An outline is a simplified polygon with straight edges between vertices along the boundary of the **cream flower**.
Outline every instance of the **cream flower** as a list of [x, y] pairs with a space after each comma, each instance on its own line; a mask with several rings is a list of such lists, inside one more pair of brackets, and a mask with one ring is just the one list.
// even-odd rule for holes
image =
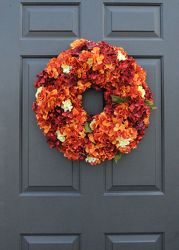
[[99, 159], [95, 158], [94, 158], [88, 155], [86, 159], [84, 160], [87, 162], [92, 163], [90, 162], [94, 162]]
[[62, 142], [66, 141], [65, 140], [65, 136], [62, 136], [64, 135], [60, 133], [60, 130], [58, 130], [56, 131], [57, 137], [57, 139], [61, 141]]
[[38, 88], [36, 93], [35, 96], [37, 98], [39, 93], [40, 93], [43, 88], [43, 86], [42, 86]]
[[117, 58], [120, 62], [122, 60], [126, 60], [127, 59], [119, 50], [118, 53]]
[[62, 102], [61, 108], [63, 108], [65, 112], [68, 110], [71, 112], [71, 110], [73, 107], [71, 102], [72, 101], [68, 99], [68, 100]]
[[87, 62], [91, 68], [93, 60], [92, 58], [88, 58], [87, 61]]
[[116, 147], [122, 147], [126, 146], [130, 144], [130, 140], [132, 139], [124, 139], [121, 137], [120, 137], [116, 139], [120, 144]]
[[145, 96], [145, 91], [143, 87], [141, 86], [138, 87], [138, 92], [139, 90], [142, 94], [143, 99]]
[[72, 66], [66, 65], [61, 65], [61, 67], [63, 71], [63, 73], [69, 73], [72, 68]]

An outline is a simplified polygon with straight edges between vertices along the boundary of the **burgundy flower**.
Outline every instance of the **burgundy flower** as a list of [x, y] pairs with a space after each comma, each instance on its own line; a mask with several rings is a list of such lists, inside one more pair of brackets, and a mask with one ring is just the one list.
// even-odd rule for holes
[[56, 132], [55, 134], [50, 132], [46, 135], [47, 141], [49, 144], [51, 148], [58, 146], [59, 146], [60, 142], [61, 141], [57, 140]]

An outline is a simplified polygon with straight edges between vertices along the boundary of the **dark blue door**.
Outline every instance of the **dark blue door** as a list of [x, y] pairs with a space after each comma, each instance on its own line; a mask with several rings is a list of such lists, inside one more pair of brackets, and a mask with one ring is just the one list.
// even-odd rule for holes
[[[0, 120], [1, 155], [0, 180], [0, 210], [1, 224], [0, 250], [9, 250], [109, 250], [179, 250], [179, 170], [178, 166], [179, 158], [178, 154], [179, 142], [178, 129], [179, 125], [178, 106], [178, 63], [179, 59], [178, 44], [179, 2], [175, 0], [161, 0], [121, 1], [83, 0], [79, 1], [67, 0], [62, 1], [34, 0], [0, 0], [0, 21], [1, 25], [0, 40], [1, 83], [0, 102], [1, 113]], [[113, 161], [108, 161], [99, 165], [92, 166], [84, 162], [71, 162], [55, 149], [50, 149], [42, 132], [36, 124], [36, 118], [31, 106], [35, 100], [35, 91], [34, 84], [37, 74], [46, 67], [49, 59], [70, 48], [70, 43], [79, 37], [96, 42], [103, 40], [116, 47], [123, 47], [125, 51], [136, 59], [138, 64], [147, 71], [147, 83], [154, 95], [154, 102], [158, 109], [151, 114], [149, 127], [143, 139], [139, 144], [137, 149], [122, 157], [117, 164]], [[100, 109], [101, 102], [95, 104], [88, 99], [91, 110], [95, 110], [95, 105]]]

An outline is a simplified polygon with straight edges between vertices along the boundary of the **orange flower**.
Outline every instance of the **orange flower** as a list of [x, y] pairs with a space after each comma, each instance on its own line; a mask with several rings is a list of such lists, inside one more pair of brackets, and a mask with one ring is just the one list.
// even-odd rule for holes
[[83, 39], [78, 39], [74, 41], [74, 42], [70, 44], [71, 48], [72, 49], [73, 49], [81, 44], [82, 44], [87, 40]]

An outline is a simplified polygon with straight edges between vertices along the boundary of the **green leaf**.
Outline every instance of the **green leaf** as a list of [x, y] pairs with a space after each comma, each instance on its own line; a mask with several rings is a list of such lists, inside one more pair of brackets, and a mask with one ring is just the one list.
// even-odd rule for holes
[[121, 158], [123, 154], [119, 151], [120, 152], [117, 152], [114, 158], [116, 163], [117, 163], [120, 158]]
[[112, 99], [113, 102], [118, 104], [123, 103], [130, 100], [132, 98], [128, 97], [124, 97], [124, 98], [117, 96], [111, 95]]
[[86, 134], [87, 133], [91, 133], [92, 131], [90, 127], [89, 122], [86, 122], [84, 127], [85, 129]]
[[157, 109], [157, 107], [155, 107], [154, 103], [149, 100], [145, 100], [147, 101], [144, 101], [145, 105], [150, 107], [151, 110]]

